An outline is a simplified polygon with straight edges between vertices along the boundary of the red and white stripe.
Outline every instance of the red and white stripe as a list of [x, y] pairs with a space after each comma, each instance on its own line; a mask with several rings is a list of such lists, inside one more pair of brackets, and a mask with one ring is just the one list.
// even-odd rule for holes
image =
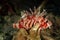
[[13, 28], [17, 28], [20, 29], [21, 28], [30, 29], [32, 26], [33, 24], [33, 26], [38, 22], [40, 26], [39, 27], [40, 31], [41, 29], [45, 29], [51, 26], [52, 24], [49, 20], [46, 24], [47, 19], [46, 19], [41, 16], [35, 17], [37, 16], [30, 15], [32, 16], [28, 16], [24, 18], [23, 17], [23, 21], [22, 19], [19, 23], [13, 24]]

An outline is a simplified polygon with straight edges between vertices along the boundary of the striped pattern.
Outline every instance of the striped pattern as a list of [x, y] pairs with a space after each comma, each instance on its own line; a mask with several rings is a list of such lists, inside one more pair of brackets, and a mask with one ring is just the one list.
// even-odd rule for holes
[[[37, 16], [31, 15], [29, 16], [27, 16], [19, 21], [18, 23], [14, 24], [13, 25], [14, 28], [19, 28], [17, 29], [24, 28], [27, 30], [31, 28], [35, 25], [37, 24], [35, 23], [39, 23], [40, 26], [39, 27], [40, 30], [45, 29], [51, 26], [53, 24], [45, 18], [41, 16]], [[48, 22], [47, 23], [47, 21], [48, 21]]]

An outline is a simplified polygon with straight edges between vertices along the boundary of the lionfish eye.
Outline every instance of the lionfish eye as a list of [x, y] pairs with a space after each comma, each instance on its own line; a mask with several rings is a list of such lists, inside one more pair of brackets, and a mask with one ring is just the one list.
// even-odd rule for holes
[[48, 21], [47, 19], [46, 24]]

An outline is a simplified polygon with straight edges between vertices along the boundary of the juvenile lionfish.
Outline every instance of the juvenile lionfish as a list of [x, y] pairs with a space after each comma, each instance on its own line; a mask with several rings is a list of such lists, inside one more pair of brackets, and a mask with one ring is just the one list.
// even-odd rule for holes
[[[41, 12], [41, 13], [39, 11], [36, 10], [36, 8], [34, 8], [34, 12], [30, 9], [31, 12], [28, 12], [28, 11], [24, 11], [24, 14], [18, 22], [13, 24], [13, 28], [17, 28], [20, 29], [20, 28], [23, 28], [27, 30], [31, 29], [33, 27], [33, 30], [37, 30], [38, 28], [40, 30], [49, 28], [52, 25], [52, 22], [50, 21], [47, 18], [45, 18], [46, 13], [48, 13], [44, 9], [43, 12]], [[37, 25], [36, 27], [35, 25]], [[31, 13], [33, 13], [31, 14]], [[40, 13], [40, 14], [39, 14]]]

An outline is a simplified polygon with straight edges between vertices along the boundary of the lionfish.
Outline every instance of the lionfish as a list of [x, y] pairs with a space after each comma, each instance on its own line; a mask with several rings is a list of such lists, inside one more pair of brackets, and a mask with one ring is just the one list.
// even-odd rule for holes
[[[24, 14], [18, 22], [13, 24], [13, 28], [18, 28], [18, 29], [23, 28], [27, 30], [31, 29], [33, 27], [33, 30], [36, 30], [39, 29], [40, 30], [49, 28], [52, 25], [52, 22], [48, 20], [47, 18], [45, 18], [46, 12], [44, 9], [43, 12], [39, 14], [39, 12], [38, 13], [36, 9], [34, 9], [34, 12], [33, 11], [31, 11], [31, 9], [30, 10], [31, 12], [28, 12], [28, 11], [24, 11]], [[37, 25], [36, 27], [35, 25]], [[32, 13], [32, 14], [31, 14]], [[35, 27], [34, 26], [35, 26]]]

